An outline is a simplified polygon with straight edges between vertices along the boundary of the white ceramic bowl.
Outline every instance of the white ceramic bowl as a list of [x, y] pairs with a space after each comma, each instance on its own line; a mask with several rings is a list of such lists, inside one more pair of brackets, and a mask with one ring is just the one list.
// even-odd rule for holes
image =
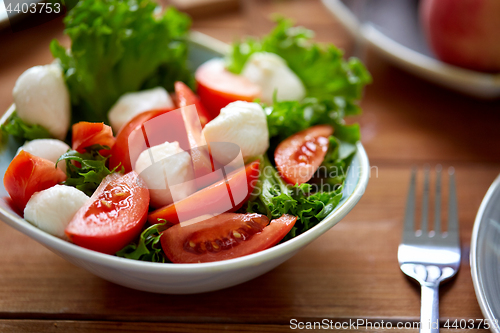
[[[112, 282], [135, 289], [157, 293], [186, 294], [211, 291], [237, 285], [270, 271], [291, 257], [301, 249], [327, 231], [342, 219], [356, 204], [364, 193], [369, 177], [369, 162], [362, 144], [357, 143], [357, 152], [347, 173], [346, 185], [344, 189], [344, 197], [334, 211], [315, 227], [295, 238], [264, 251], [243, 257], [219, 262], [194, 264], [149, 263], [103, 254], [74, 245], [44, 232], [24, 220], [7, 205], [4, 200], [0, 200], [0, 219], [17, 230], [39, 242], [55, 253], [72, 263], [87, 270], [92, 273]], [[208, 59], [222, 55], [227, 49], [227, 45], [195, 32], [191, 39], [191, 48], [190, 61], [194, 68]], [[20, 143], [13, 140], [3, 141], [0, 145], [0, 174], [2, 178]], [[0, 121], [2, 124], [15, 108], [11, 107]], [[8, 195], [2, 184], [0, 188], [0, 198]]]

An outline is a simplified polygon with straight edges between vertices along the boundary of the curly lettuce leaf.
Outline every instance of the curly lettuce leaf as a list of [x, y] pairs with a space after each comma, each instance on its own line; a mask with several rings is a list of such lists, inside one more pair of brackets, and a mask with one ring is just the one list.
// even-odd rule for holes
[[144, 230], [140, 235], [138, 243], [132, 243], [126, 246], [121, 250], [116, 253], [116, 256], [131, 259], [152, 262], [158, 262], [165, 263], [165, 257], [163, 254], [160, 241], [162, 233], [165, 230], [167, 221], [163, 220], [164, 222], [153, 225]]
[[334, 136], [330, 136], [329, 141], [329, 147], [324, 159], [314, 176], [313, 182], [317, 184], [326, 185], [327, 188], [331, 188], [344, 183], [346, 176], [352, 160], [356, 152], [356, 145], [346, 142], [340, 140]]
[[247, 206], [247, 212], [267, 215], [271, 219], [278, 218], [284, 214], [288, 214], [297, 216], [297, 221], [292, 229], [282, 241], [282, 242], [294, 237], [310, 229], [316, 225], [334, 210], [342, 198], [342, 186], [336, 186], [329, 191], [321, 191], [313, 192], [314, 185], [310, 184], [304, 184], [292, 186], [287, 185], [282, 179], [277, 171], [271, 164], [266, 155], [261, 160], [261, 170], [260, 177], [255, 190], [256, 195], [251, 198]]
[[[80, 190], [89, 196], [91, 196], [95, 191], [105, 177], [114, 172], [120, 171], [119, 166], [111, 170], [106, 167], [106, 162], [109, 157], [105, 157], [100, 154], [99, 151], [104, 149], [109, 150], [109, 146], [93, 145], [85, 148], [86, 152], [80, 153], [74, 150], [70, 150], [64, 154], [57, 160], [56, 165], [61, 161], [65, 161], [67, 178], [63, 183], [65, 185], [72, 186]], [[71, 163], [73, 161], [79, 163]]]
[[314, 98], [307, 98], [302, 101], [285, 101], [279, 102], [275, 101], [272, 106], [265, 108], [267, 115], [267, 121], [270, 138], [274, 138], [275, 141], [279, 142], [296, 133], [315, 125], [323, 124], [327, 124], [334, 127], [334, 135], [341, 140], [350, 143], [355, 143], [360, 140], [360, 129], [358, 124], [348, 125], [344, 123], [344, 116], [353, 114], [353, 109], [346, 109], [345, 105], [336, 99], [319, 101]]
[[22, 140], [31, 140], [47, 138], [51, 138], [52, 136], [47, 129], [39, 125], [32, 125], [25, 122], [14, 112], [7, 120], [5, 123], [0, 125], [2, 132], [13, 136], [17, 139]]
[[250, 56], [256, 52], [269, 52], [277, 54], [285, 60], [290, 68], [295, 72], [305, 85], [307, 92], [307, 97], [313, 97], [321, 99], [341, 98], [347, 109], [359, 112], [359, 108], [356, 103], [361, 97], [364, 86], [371, 82], [371, 76], [359, 59], [355, 58], [344, 60], [342, 51], [331, 44], [325, 45], [311, 42], [314, 32], [303, 27], [294, 27], [291, 20], [279, 18], [275, 29], [268, 35], [259, 40], [252, 38], [237, 42], [232, 45], [232, 50], [226, 59], [227, 69], [239, 75]]
[[172, 92], [174, 82], [178, 80], [192, 85], [193, 79], [187, 67], [187, 45], [186, 38], [191, 23], [188, 17], [173, 8], [168, 8], [162, 15], [157, 12], [157, 4], [151, 0], [131, 0], [127, 1], [111, 0], [91, 0], [79, 2], [68, 14], [64, 21], [66, 26], [65, 32], [71, 39], [71, 48], [67, 51], [56, 39], [52, 41], [50, 46], [53, 56], [58, 59], [63, 69], [67, 85], [70, 92], [74, 121], [83, 120], [95, 122], [107, 121], [107, 112], [120, 96], [127, 92], [136, 91], [160, 85]]

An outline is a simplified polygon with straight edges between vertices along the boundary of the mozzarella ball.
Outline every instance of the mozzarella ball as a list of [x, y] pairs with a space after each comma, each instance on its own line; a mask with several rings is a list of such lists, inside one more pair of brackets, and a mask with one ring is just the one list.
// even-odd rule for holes
[[17, 114], [22, 120], [29, 124], [41, 125], [49, 131], [52, 136], [61, 140], [65, 138], [70, 125], [70, 98], [68, 90], [64, 81], [62, 70], [58, 64], [52, 64], [43, 66], [35, 66], [25, 71], [17, 80], [13, 90], [13, 96], [16, 108]]
[[287, 65], [286, 61], [274, 53], [262, 52], [258, 52], [251, 55], [244, 67], [241, 75], [260, 86], [262, 90], [261, 97], [262, 101], [269, 104], [273, 102], [273, 96], [276, 89], [278, 101], [300, 100], [304, 98], [306, 94], [305, 87], [300, 79]]
[[[70, 148], [65, 142], [55, 139], [35, 139], [37, 140], [28, 141], [22, 146], [18, 149], [17, 154], [22, 150], [23, 150], [31, 154], [48, 160], [56, 163], [60, 156], [67, 152]], [[65, 172], [66, 172], [66, 162], [61, 160], [58, 164], [58, 168]]]
[[[259, 104], [241, 101], [230, 103], [230, 104], [223, 108], [218, 116], [207, 124], [204, 128], [202, 132], [208, 144], [213, 146], [215, 142], [227, 142], [236, 144], [241, 150], [244, 160], [247, 161], [251, 158], [265, 153], [269, 146], [269, 136], [265, 112]], [[228, 149], [228, 159], [233, 159], [229, 155], [234, 156], [234, 153]], [[218, 156], [225, 152], [216, 152]], [[220, 158], [216, 157], [221, 163]]]
[[151, 89], [137, 92], [127, 93], [121, 96], [118, 100], [112, 107], [109, 112], [108, 117], [112, 127], [115, 133], [118, 133], [121, 128], [129, 121], [140, 113], [154, 109], [165, 108], [172, 108], [174, 105], [167, 91], [162, 87], [159, 87]]
[[142, 152], [137, 159], [134, 170], [138, 173], [148, 187], [150, 195], [150, 204], [157, 208], [174, 203], [176, 201], [183, 199], [196, 191], [196, 185], [194, 179], [194, 173], [189, 153], [180, 148], [178, 142], [165, 143], [152, 147]]
[[44, 231], [60, 238], [65, 238], [65, 229], [79, 209], [86, 204], [89, 197], [81, 191], [73, 187], [62, 185], [56, 185], [47, 189], [32, 195], [24, 210], [24, 218], [29, 222]]

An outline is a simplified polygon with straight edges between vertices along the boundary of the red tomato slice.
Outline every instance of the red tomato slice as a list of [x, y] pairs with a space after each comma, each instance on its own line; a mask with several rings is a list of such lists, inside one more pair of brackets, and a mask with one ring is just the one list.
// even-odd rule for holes
[[113, 254], [120, 250], [139, 235], [146, 220], [149, 203], [149, 191], [135, 171], [122, 176], [115, 173], [106, 177], [94, 193], [88, 203], [77, 212], [65, 230], [66, 234], [72, 242], [80, 246], [100, 252], [109, 254]]
[[179, 107], [183, 107], [191, 105], [195, 105], [200, 121], [202, 128], [212, 119], [207, 111], [201, 103], [199, 99], [187, 85], [180, 81], [176, 81], [175, 84], [176, 99]]
[[174, 263], [196, 263], [226, 260], [244, 256], [264, 250], [273, 246], [283, 239], [295, 224], [297, 217], [289, 215], [284, 215], [278, 219], [274, 220], [268, 225], [268, 219], [265, 215], [253, 214], [243, 214], [225, 213], [197, 223], [186, 225], [178, 224], [164, 231], [161, 238], [162, 247], [167, 257]]
[[234, 74], [226, 70], [223, 59], [213, 59], [200, 66], [195, 73], [195, 77], [198, 84], [197, 92], [202, 103], [214, 119], [217, 116], [222, 108], [226, 106], [230, 103], [239, 100], [251, 102], [261, 95], [261, 90], [259, 86], [242, 76]]
[[[198, 217], [207, 214], [218, 214], [229, 211], [234, 211], [240, 208], [249, 198], [256, 184], [259, 174], [259, 162], [258, 160], [251, 163], [243, 170], [236, 171], [226, 176], [226, 180], [222, 180], [199, 191], [184, 199], [154, 211], [148, 215], [148, 219], [149, 223], [154, 224], [158, 223], [158, 219], [164, 219], [174, 224], [178, 224], [180, 219], [184, 221]], [[242, 194], [243, 192], [244, 196], [237, 194]]]
[[33, 155], [22, 150], [11, 162], [4, 176], [4, 186], [12, 199], [14, 205], [22, 214], [27, 203], [33, 194], [51, 187], [60, 183], [66, 179], [66, 175], [50, 161]]
[[[124, 168], [126, 173], [132, 171], [133, 167], [131, 160], [135, 163], [140, 153], [149, 147], [147, 145], [142, 138], [142, 140], [134, 140], [133, 138], [137, 136], [143, 138], [144, 135], [142, 129], [142, 125], [149, 120], [171, 111], [175, 109], [162, 109], [147, 111], [137, 115], [125, 125], [123, 127], [118, 134], [116, 138], [116, 142], [111, 151], [111, 156], [109, 162], [111, 169], [121, 164]], [[133, 146], [129, 146], [129, 141], [133, 142]], [[164, 133], [161, 129], [159, 132]], [[180, 141], [175, 139], [172, 141]]]
[[276, 167], [285, 181], [291, 184], [301, 184], [306, 182], [311, 179], [317, 169], [323, 161], [329, 146], [329, 138], [333, 133], [333, 128], [328, 125], [317, 125], [295, 134], [280, 143], [275, 151], [275, 157]]
[[[93, 145], [97, 144], [105, 146], [112, 148], [115, 142], [115, 138], [113, 136], [112, 128], [104, 123], [97, 123], [83, 122], [84, 121], [77, 123], [72, 126], [72, 149], [77, 151], [81, 153], [85, 152], [85, 148]], [[102, 149], [99, 154], [106, 156], [110, 154], [110, 150]]]

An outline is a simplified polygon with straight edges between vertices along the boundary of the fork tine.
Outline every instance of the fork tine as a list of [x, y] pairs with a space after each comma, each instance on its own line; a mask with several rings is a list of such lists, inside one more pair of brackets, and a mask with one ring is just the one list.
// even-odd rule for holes
[[448, 217], [448, 233], [455, 232], [458, 236], [458, 213], [457, 209], [458, 205], [457, 202], [456, 189], [454, 171], [455, 171], [453, 167], [450, 167], [448, 171], [449, 175], [449, 205], [448, 210], [449, 208]]
[[414, 231], [415, 204], [415, 198], [416, 176], [416, 168], [413, 166], [411, 175], [409, 192], [408, 193], [406, 209], [404, 223], [404, 231]]
[[434, 234], [440, 234], [441, 230], [441, 173], [442, 169], [441, 165], [437, 165], [436, 168], [436, 181], [435, 208], [434, 229]]
[[428, 165], [424, 167], [424, 186], [423, 197], [422, 206], [421, 227], [420, 229], [422, 233], [423, 234], [427, 233], [428, 227], [428, 217], [429, 195], [429, 167]]

